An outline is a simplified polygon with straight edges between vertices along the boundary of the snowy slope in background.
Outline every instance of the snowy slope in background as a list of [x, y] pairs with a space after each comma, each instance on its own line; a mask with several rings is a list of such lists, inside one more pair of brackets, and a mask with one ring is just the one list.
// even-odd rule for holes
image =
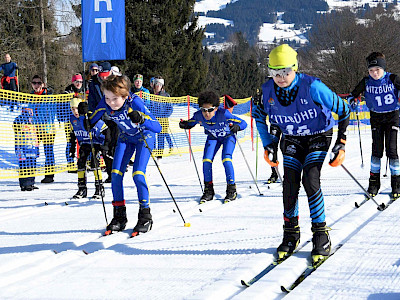
[[[195, 169], [188, 155], [177, 155], [163, 159], [160, 167], [181, 210], [186, 222], [190, 222], [192, 227], [185, 227], [153, 162], [148, 163], [147, 178], [150, 188], [154, 226], [151, 232], [129, 239], [129, 235], [136, 222], [138, 205], [130, 167], [124, 179], [129, 223], [125, 232], [101, 238], [105, 223], [101, 200], [70, 200], [68, 207], [63, 203], [77, 191], [76, 174], [55, 174], [55, 183], [46, 185], [38, 183], [40, 189], [33, 192], [20, 192], [17, 180], [1, 181], [2, 191], [0, 198], [0, 299], [281, 299], [280, 285], [285, 284], [306, 262], [310, 252], [306, 248], [249, 288], [242, 288], [240, 279], [249, 280], [271, 262], [274, 253], [282, 238], [282, 190], [278, 183], [269, 189], [263, 183], [271, 174], [262, 158], [263, 150], [260, 142], [258, 174], [259, 187], [264, 196], [259, 196], [239, 148], [235, 150], [233, 158], [239, 197], [234, 203], [222, 204], [226, 187], [224, 171], [219, 152], [214, 161], [214, 184], [218, 199], [199, 207], [197, 203], [201, 192]], [[341, 168], [332, 168], [325, 161], [321, 181], [325, 199], [327, 220], [332, 229], [330, 233], [333, 243], [344, 243], [343, 247], [289, 295], [286, 299], [317, 299], [337, 297], [341, 299], [400, 299], [400, 241], [398, 237], [400, 202], [395, 202], [386, 211], [378, 212], [373, 202], [368, 202], [359, 209], [354, 209], [354, 201], [364, 199], [360, 189]], [[361, 170], [358, 135], [356, 131], [350, 131], [346, 148], [346, 166], [365, 187], [368, 183], [369, 163]], [[307, 199], [301, 187], [299, 202], [302, 244], [311, 236]], [[369, 162], [371, 137], [368, 129], [362, 131], [364, 161]], [[248, 141], [241, 145], [254, 174], [256, 155]], [[106, 208], [109, 222], [112, 216], [110, 184], [106, 184]], [[94, 194], [94, 173], [89, 173], [88, 194]], [[382, 178], [382, 189], [386, 192], [390, 190], [390, 177]], [[202, 153], [198, 151], [195, 156], [200, 172]], [[377, 197], [378, 201], [388, 201], [389, 195], [383, 194]]]

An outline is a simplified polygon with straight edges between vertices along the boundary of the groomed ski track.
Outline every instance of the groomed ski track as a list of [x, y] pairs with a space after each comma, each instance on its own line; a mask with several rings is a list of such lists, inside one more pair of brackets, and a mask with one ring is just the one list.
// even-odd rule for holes
[[[280, 285], [289, 286], [306, 267], [311, 248], [309, 244], [247, 289], [240, 284], [241, 279], [249, 280], [270, 263], [282, 237], [282, 189], [276, 187], [269, 189], [262, 182], [269, 177], [270, 171], [262, 160], [262, 147], [259, 147], [258, 185], [264, 196], [259, 196], [240, 151], [236, 149], [233, 157], [239, 196], [238, 201], [222, 204], [226, 187], [223, 167], [218, 152], [214, 164], [214, 183], [218, 199], [199, 206], [197, 202], [201, 192], [194, 167], [188, 155], [177, 155], [163, 159], [160, 167], [189, 227], [185, 227], [153, 162], [149, 163], [147, 177], [150, 188], [154, 226], [151, 232], [130, 239], [129, 235], [136, 222], [138, 205], [130, 167], [124, 178], [129, 222], [126, 231], [106, 237], [101, 236], [106, 224], [100, 200], [69, 200], [76, 191], [76, 174], [57, 174], [55, 184], [37, 184], [41, 188], [31, 193], [19, 191], [17, 180], [1, 182], [0, 215], [2, 222], [0, 233], [0, 299], [248, 299], [317, 299], [332, 297], [366, 299], [371, 296], [400, 297], [400, 244], [398, 236], [400, 205], [397, 201], [380, 213], [371, 200], [357, 209], [353, 203], [365, 198], [359, 188], [341, 168], [332, 168], [325, 162], [321, 180], [325, 200], [327, 220], [333, 245], [340, 243], [345, 244], [315, 272], [288, 295], [281, 292]], [[350, 133], [346, 147], [346, 166], [366, 188], [369, 174], [370, 134], [366, 131], [362, 133], [365, 168], [361, 170], [358, 135]], [[310, 222], [306, 195], [301, 187], [299, 201], [301, 236], [302, 243], [311, 238]], [[378, 203], [389, 202], [390, 176], [382, 179], [383, 193], [375, 197]], [[241, 145], [255, 174], [255, 152], [251, 152], [251, 143], [247, 141]], [[112, 217], [110, 184], [106, 185], [106, 208], [109, 221]], [[93, 173], [89, 173], [88, 196], [94, 193]], [[194, 156], [201, 171], [201, 153], [197, 152]]]

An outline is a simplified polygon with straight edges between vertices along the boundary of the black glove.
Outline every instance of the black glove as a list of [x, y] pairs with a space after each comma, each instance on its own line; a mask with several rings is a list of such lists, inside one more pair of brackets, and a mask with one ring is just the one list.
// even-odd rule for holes
[[181, 120], [179, 123], [179, 127], [182, 129], [191, 129], [191, 126], [189, 125], [189, 121], [185, 120]]
[[81, 115], [85, 115], [87, 114], [89, 110], [88, 107], [88, 103], [86, 102], [80, 102], [78, 106], [78, 113]]
[[277, 144], [273, 143], [264, 147], [264, 158], [267, 163], [272, 167], [277, 167], [279, 163], [277, 158], [278, 148]]
[[230, 127], [230, 131], [232, 134], [236, 134], [239, 130], [240, 132], [240, 126], [237, 124], [231, 124], [229, 125]]
[[335, 167], [340, 166], [343, 162], [345, 158], [345, 146], [346, 140], [342, 139], [341, 139], [337, 141], [336, 141], [335, 145], [332, 149], [333, 158], [330, 160], [329, 165], [333, 167]]
[[138, 111], [134, 110], [136, 111], [131, 111], [128, 115], [132, 122], [138, 124], [143, 124], [145, 120], [145, 119], [142, 113]]

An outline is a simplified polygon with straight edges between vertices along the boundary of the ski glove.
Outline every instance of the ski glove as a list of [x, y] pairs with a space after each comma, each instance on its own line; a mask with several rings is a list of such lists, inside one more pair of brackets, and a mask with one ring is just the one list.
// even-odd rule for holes
[[231, 124], [233, 123], [229, 124], [230, 128], [230, 132], [233, 134], [236, 134], [239, 130], [240, 132], [240, 126], [237, 124]]
[[358, 103], [357, 98], [356, 100], [353, 96], [349, 96], [347, 99], [347, 100], [350, 105], [351, 111], [358, 112]]
[[89, 110], [88, 107], [88, 103], [86, 102], [80, 102], [78, 106], [78, 113], [81, 115], [85, 115], [87, 114]]
[[278, 148], [277, 144], [272, 143], [264, 147], [265, 151], [264, 152], [264, 158], [267, 163], [272, 167], [277, 167], [279, 163], [277, 159], [277, 156]]
[[189, 125], [189, 121], [185, 120], [181, 120], [179, 123], [179, 127], [182, 129], [191, 129], [191, 126]]
[[140, 112], [136, 110], [135, 111], [131, 111], [128, 115], [132, 122], [138, 124], [143, 124], [145, 121], [144, 115]]
[[332, 149], [333, 158], [330, 160], [329, 165], [333, 167], [335, 167], [340, 166], [343, 162], [345, 158], [345, 146], [346, 140], [342, 139], [338, 140], [335, 145]]

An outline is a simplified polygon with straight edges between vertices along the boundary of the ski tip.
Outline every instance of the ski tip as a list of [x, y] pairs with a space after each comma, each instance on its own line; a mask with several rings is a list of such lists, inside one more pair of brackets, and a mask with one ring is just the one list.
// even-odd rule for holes
[[132, 232], [131, 237], [135, 237], [139, 235], [139, 232], [134, 232], [136, 231]]
[[173, 213], [176, 213], [175, 209], [173, 209]]
[[83, 253], [87, 255], [90, 253], [84, 250], [82, 250]]
[[69, 205], [69, 203], [68, 202], [64, 202], [65, 205]]
[[52, 251], [56, 254], [60, 253], [59, 252], [53, 249]]
[[270, 189], [270, 186], [268, 184], [267, 188]]
[[356, 202], [355, 203], [355, 207], [358, 208], [361, 206]]
[[107, 236], [111, 234], [113, 232], [111, 230], [107, 230], [104, 232], [104, 236]]
[[285, 293], [289, 293], [290, 291], [290, 290], [283, 286], [281, 286], [281, 291]]
[[192, 225], [189, 223], [184, 223], [184, 227], [190, 227]]
[[202, 212], [201, 208], [200, 210], [199, 208], [199, 212]]
[[242, 280], [241, 279], [241, 284], [244, 286], [249, 287], [250, 286], [246, 281]]
[[48, 204], [47, 202], [44, 203], [46, 207]]

